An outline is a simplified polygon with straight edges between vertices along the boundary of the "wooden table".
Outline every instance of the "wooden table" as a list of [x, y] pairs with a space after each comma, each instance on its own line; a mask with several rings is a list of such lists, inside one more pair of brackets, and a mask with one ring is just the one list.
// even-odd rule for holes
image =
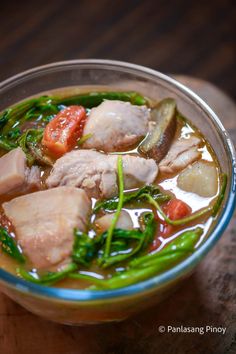
[[[157, 306], [137, 315], [133, 318], [120, 323], [93, 326], [89, 327], [70, 327], [52, 323], [31, 314], [13, 302], [4, 295], [0, 295], [0, 354], [29, 354], [33, 353], [62, 354], [133, 354], [183, 354], [187, 353], [196, 354], [236, 354], [236, 215], [233, 219], [220, 241], [199, 266], [196, 271], [173, 296]], [[224, 124], [228, 128], [235, 143], [236, 139], [236, 106], [225, 94], [210, 84], [196, 79], [178, 76], [177, 78], [199, 93], [215, 110], [221, 118]], [[202, 335], [198, 334], [170, 333], [159, 333], [158, 326], [196, 326], [200, 327], [208, 325], [228, 327], [225, 335], [213, 333]]]
[[126, 0], [62, 0], [52, 1], [12, 0], [0, 2], [0, 80], [35, 66], [63, 60], [85, 58], [99, 58], [121, 60], [147, 66], [165, 73], [176, 72], [196, 77], [200, 77], [214, 83], [236, 99], [235, 75], [236, 71], [235, 58], [236, 53], [235, 42], [235, 25], [236, 11], [235, 0], [200, 0], [196, 1], [182, 0]]

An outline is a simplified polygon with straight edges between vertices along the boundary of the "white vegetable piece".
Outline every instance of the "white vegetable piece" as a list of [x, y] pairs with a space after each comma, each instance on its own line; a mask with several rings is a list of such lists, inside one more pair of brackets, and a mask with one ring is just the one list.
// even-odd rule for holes
[[[109, 213], [97, 219], [95, 222], [96, 227], [98, 228], [100, 232], [104, 232], [104, 231], [108, 230], [111, 225], [112, 221], [114, 217], [115, 213]], [[122, 210], [117, 222], [116, 227], [117, 228], [123, 229], [130, 230], [133, 228], [133, 223], [131, 218], [127, 211]]]
[[195, 193], [202, 197], [213, 197], [217, 193], [218, 187], [218, 174], [217, 169], [212, 162], [204, 161], [199, 161], [186, 168], [179, 176], [177, 180], [177, 184], [179, 188], [185, 191]]

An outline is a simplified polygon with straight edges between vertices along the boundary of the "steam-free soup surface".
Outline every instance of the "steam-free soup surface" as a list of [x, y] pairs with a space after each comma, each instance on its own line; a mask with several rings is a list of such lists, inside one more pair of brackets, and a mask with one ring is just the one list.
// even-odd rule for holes
[[147, 98], [135, 92], [114, 92], [91, 89], [87, 92], [74, 95], [57, 90], [57, 97], [53, 93], [28, 99], [5, 111], [0, 116], [0, 258], [0, 267], [29, 281], [45, 285], [75, 288], [108, 289], [123, 287], [141, 281], [173, 267], [191, 255], [207, 237], [214, 224], [226, 186], [226, 177], [221, 171], [214, 152], [207, 140], [191, 121], [191, 117], [184, 117], [178, 110], [178, 103], [170, 97], [160, 101], [156, 98]]

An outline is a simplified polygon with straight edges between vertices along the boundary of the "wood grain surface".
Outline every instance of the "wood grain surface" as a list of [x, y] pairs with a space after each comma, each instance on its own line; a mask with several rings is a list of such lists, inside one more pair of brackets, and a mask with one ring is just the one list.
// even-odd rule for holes
[[[0, 354], [29, 354], [33, 353], [62, 354], [143, 354], [212, 354], [236, 354], [236, 264], [235, 260], [236, 248], [236, 214], [233, 219], [220, 241], [201, 263], [198, 267], [196, 272], [190, 277], [176, 293], [159, 305], [143, 312], [130, 319], [120, 323], [93, 326], [89, 327], [70, 327], [52, 323], [31, 314], [3, 295], [0, 295]], [[232, 100], [212, 85], [201, 80], [178, 76], [177, 79], [191, 87], [214, 108], [231, 134], [232, 139], [236, 144], [236, 107]], [[159, 333], [158, 326], [182, 326], [222, 326], [227, 328], [225, 335], [213, 333], [201, 335], [197, 333], [193, 334], [175, 333]]]
[[26, 0], [12, 0], [10, 1], [0, 1], [0, 80], [4, 79], [25, 69], [55, 61], [80, 58], [101, 58], [122, 60], [144, 65], [166, 73], [180, 73], [202, 78], [215, 84], [236, 98], [235, 66], [236, 52], [235, 40], [236, 30], [235, 22], [236, 14], [235, 0], [200, 0], [196, 1], [182, 0], [112, 0], [42, 0], [38, 1]]

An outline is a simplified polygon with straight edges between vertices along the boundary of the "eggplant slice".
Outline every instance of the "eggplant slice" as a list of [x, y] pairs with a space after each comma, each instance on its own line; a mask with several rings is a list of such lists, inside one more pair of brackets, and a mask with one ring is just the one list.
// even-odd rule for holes
[[176, 116], [176, 103], [174, 99], [170, 98], [166, 98], [159, 102], [157, 106], [153, 109], [151, 115], [152, 119], [156, 124], [152, 131], [149, 132], [145, 138], [140, 144], [137, 150], [142, 154], [154, 159], [159, 163], [167, 153], [169, 149], [175, 134], [176, 130], [177, 121]]

